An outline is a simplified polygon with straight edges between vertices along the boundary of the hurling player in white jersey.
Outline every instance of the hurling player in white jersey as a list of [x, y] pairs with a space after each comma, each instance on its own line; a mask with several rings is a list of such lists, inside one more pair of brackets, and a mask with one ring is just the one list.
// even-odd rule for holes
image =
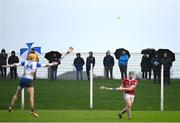
[[16, 64], [6, 65], [2, 67], [6, 67], [19, 66], [24, 66], [24, 73], [21, 78], [20, 81], [19, 86], [18, 84], [17, 90], [14, 96], [13, 97], [10, 105], [8, 111], [11, 112], [14, 106], [17, 99], [20, 95], [23, 88], [27, 88], [28, 94], [29, 92], [30, 106], [30, 110], [33, 116], [37, 117], [39, 116], [38, 114], [34, 112], [34, 93], [33, 80], [34, 74], [37, 68], [40, 67], [46, 67], [53, 66], [58, 64], [59, 63], [55, 62], [49, 64], [43, 65], [39, 63], [36, 62], [37, 56], [33, 54], [29, 54], [27, 60], [23, 62]]

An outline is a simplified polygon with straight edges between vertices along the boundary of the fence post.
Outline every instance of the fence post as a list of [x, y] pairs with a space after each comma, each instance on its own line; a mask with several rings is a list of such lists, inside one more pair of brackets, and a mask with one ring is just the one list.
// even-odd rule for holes
[[160, 110], [163, 111], [164, 111], [164, 65], [162, 63], [161, 68], [161, 91], [160, 104]]
[[93, 64], [91, 62], [90, 67], [90, 109], [94, 108], [93, 107]]
[[25, 98], [24, 95], [24, 87], [21, 92], [21, 110], [24, 110], [24, 101], [25, 103], [24, 98]]

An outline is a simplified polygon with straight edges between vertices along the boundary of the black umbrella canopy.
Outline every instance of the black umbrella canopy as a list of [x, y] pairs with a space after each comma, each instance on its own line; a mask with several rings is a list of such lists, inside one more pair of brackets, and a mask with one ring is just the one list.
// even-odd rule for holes
[[163, 58], [164, 53], [167, 53], [167, 55], [170, 59], [171, 57], [172, 62], [175, 61], [175, 52], [174, 54], [171, 50], [167, 49], [160, 49], [158, 50], [154, 53], [160, 57], [158, 58]]
[[120, 59], [119, 58], [123, 53], [124, 50], [126, 54], [130, 57], [130, 55], [129, 51], [123, 48], [119, 48], [118, 50], [117, 48], [114, 54], [116, 58], [116, 59]]
[[146, 48], [148, 49], [143, 49], [141, 52], [141, 54], [149, 54], [150, 55], [155, 53], [157, 51], [153, 48]]
[[51, 60], [54, 56], [54, 54], [57, 56], [55, 57], [60, 59], [62, 55], [62, 54], [57, 51], [49, 51], [51, 52], [47, 52], [44, 57], [48, 60]]

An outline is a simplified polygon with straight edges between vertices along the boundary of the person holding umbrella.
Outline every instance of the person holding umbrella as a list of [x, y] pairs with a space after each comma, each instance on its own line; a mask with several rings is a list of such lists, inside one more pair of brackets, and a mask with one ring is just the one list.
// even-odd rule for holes
[[118, 50], [117, 48], [114, 54], [116, 58], [118, 61], [119, 66], [121, 74], [121, 79], [124, 80], [122, 79], [127, 78], [127, 67], [128, 61], [131, 55], [130, 55], [129, 51], [123, 48], [119, 48]]
[[93, 52], [91, 51], [90, 50], [89, 55], [86, 60], [86, 72], [88, 80], [90, 80], [90, 66], [92, 62], [94, 68], [95, 64], [95, 57], [93, 57]]
[[57, 72], [58, 66], [61, 62], [59, 61], [63, 59], [61, 59], [62, 54], [57, 51], [49, 51], [51, 52], [47, 52], [44, 57], [50, 62], [48, 63], [57, 62], [58, 62], [58, 64], [49, 68], [48, 71], [48, 78], [50, 78], [52, 80], [56, 80], [57, 78]]
[[153, 67], [151, 63], [152, 58], [152, 54], [149, 54], [148, 57], [148, 76], [149, 78], [147, 79], [151, 80], [151, 78]]
[[118, 61], [121, 74], [121, 79], [124, 80], [122, 79], [127, 78], [127, 65], [129, 57], [126, 53], [126, 51], [122, 51], [122, 55], [119, 57], [119, 61]]
[[[22, 48], [20, 49], [20, 55], [25, 58], [26, 60], [28, 55], [32, 53], [32, 54], [35, 54], [37, 57], [36, 57], [36, 61], [39, 62], [39, 57], [38, 57], [38, 54], [41, 54], [41, 47], [32, 47], [32, 46], [34, 43], [26, 43], [27, 46], [27, 48]], [[37, 53], [39, 53], [37, 54]]]
[[164, 66], [164, 76], [163, 74], [164, 80], [164, 84], [170, 84], [170, 70], [172, 66], [172, 64], [175, 60], [175, 54], [171, 51], [168, 49], [160, 49], [156, 51], [156, 53], [160, 59], [161, 60], [161, 64], [165, 65]]
[[172, 66], [172, 59], [171, 61], [170, 56], [169, 58], [167, 53], [164, 53], [163, 55], [163, 59], [162, 57], [161, 62], [164, 66], [164, 83], [166, 84], [170, 84], [170, 70]]
[[149, 70], [149, 66], [147, 65], [149, 65], [149, 61], [148, 56], [149, 55], [145, 54], [143, 56], [140, 64], [141, 68], [142, 75], [142, 79], [145, 80], [147, 79], [147, 74]]
[[153, 66], [154, 82], [155, 83], [156, 83], [158, 79], [158, 83], [160, 83], [160, 76], [161, 70], [160, 72], [161, 68], [161, 61], [157, 54], [156, 53], [154, 57], [153, 57], [151, 61], [150, 61]]
[[[50, 67], [50, 69], [48, 69], [48, 78], [50, 78], [52, 80], [56, 80], [57, 78], [57, 72], [58, 66], [61, 62], [61, 60], [67, 56], [69, 54], [73, 52], [74, 48], [73, 47], [69, 47], [68, 50], [63, 56], [62, 55], [62, 54], [57, 51], [51, 51], [46, 53], [44, 57], [45, 58], [50, 62], [48, 63], [57, 62], [58, 62], [58, 64], [54, 66]], [[61, 59], [61, 55], [62, 57]]]
[[57, 62], [58, 64], [50, 67], [51, 71], [51, 80], [57, 80], [57, 73], [58, 65], [61, 64], [60, 59], [58, 58], [56, 53], [54, 53], [52, 59], [48, 62], [50, 63]]
[[[142, 58], [142, 63], [144, 60], [144, 64], [143, 62], [142, 65], [144, 68], [140, 67], [142, 68], [142, 72], [144, 72], [141, 74], [145, 74], [144, 76], [146, 77], [143, 77], [143, 75], [142, 76], [143, 79], [147, 79], [147, 75], [146, 75], [147, 73], [150, 81], [151, 79], [151, 75], [153, 67], [152, 63], [151, 65], [151, 60], [154, 56], [156, 51], [154, 48], [145, 48], [147, 49], [143, 49], [141, 52], [141, 54], [144, 54]], [[143, 57], [146, 56], [148, 57]]]

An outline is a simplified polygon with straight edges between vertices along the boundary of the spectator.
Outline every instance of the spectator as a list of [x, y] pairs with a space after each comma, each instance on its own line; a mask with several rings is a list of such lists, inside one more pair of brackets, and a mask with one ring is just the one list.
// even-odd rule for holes
[[58, 65], [55, 65], [50, 67], [51, 71], [51, 80], [57, 80], [57, 72], [58, 66], [60, 63], [59, 57], [58, 59], [55, 52], [53, 55], [53, 57], [49, 62], [49, 63], [58, 62]]
[[124, 80], [122, 79], [127, 78], [127, 66], [129, 57], [126, 53], [126, 51], [122, 51], [122, 54], [119, 58], [119, 66], [121, 74], [121, 79]]
[[141, 62], [140, 66], [141, 65], [142, 79], [145, 80], [147, 79], [147, 74], [149, 70], [149, 66], [147, 65], [149, 65], [149, 61], [148, 56], [147, 54], [144, 54], [142, 58]]
[[[14, 50], [13, 52], [12, 50], [11, 55], [8, 59], [8, 64], [12, 64], [19, 63], [19, 59], [16, 55]], [[12, 80], [13, 78], [16, 79], [17, 77], [17, 66], [12, 66], [14, 67], [10, 67], [10, 76]]]
[[164, 83], [166, 84], [170, 84], [170, 70], [172, 66], [172, 61], [170, 57], [169, 58], [167, 53], [164, 53], [163, 55], [163, 59], [162, 57], [161, 62], [164, 66]]
[[88, 80], [90, 80], [90, 64], [92, 63], [94, 68], [95, 64], [95, 57], [93, 57], [93, 51], [92, 53], [90, 50], [89, 55], [86, 60], [86, 72]]
[[[105, 68], [106, 79], [110, 79], [108, 78], [113, 79], [113, 69], [114, 63], [114, 59], [110, 54], [110, 53], [109, 49], [106, 53], [106, 55], [103, 60], [103, 64]], [[109, 78], [109, 74], [110, 72], [110, 76]]]
[[148, 71], [149, 75], [148, 73], [149, 77], [148, 75], [149, 78], [147, 79], [151, 80], [151, 75], [153, 68], [152, 63], [151, 65], [152, 55], [150, 53], [148, 56]]
[[0, 66], [1, 76], [2, 79], [6, 79], [7, 70], [8, 69], [3, 67], [3, 69], [1, 66], [3, 65], [7, 65], [7, 59], [8, 55], [5, 50], [6, 49], [2, 49], [0, 55]]
[[160, 83], [160, 77], [161, 67], [160, 63], [161, 65], [160, 61], [161, 63], [161, 61], [157, 54], [152, 58], [151, 63], [153, 67], [154, 81], [154, 83], [156, 83], [158, 79], [158, 83]]
[[80, 79], [83, 80], [83, 66], [85, 63], [83, 58], [81, 58], [81, 54], [79, 53], [76, 54], [77, 58], [74, 59], [74, 65], [76, 69], [76, 77], [78, 81], [79, 79], [79, 75], [80, 77]]

